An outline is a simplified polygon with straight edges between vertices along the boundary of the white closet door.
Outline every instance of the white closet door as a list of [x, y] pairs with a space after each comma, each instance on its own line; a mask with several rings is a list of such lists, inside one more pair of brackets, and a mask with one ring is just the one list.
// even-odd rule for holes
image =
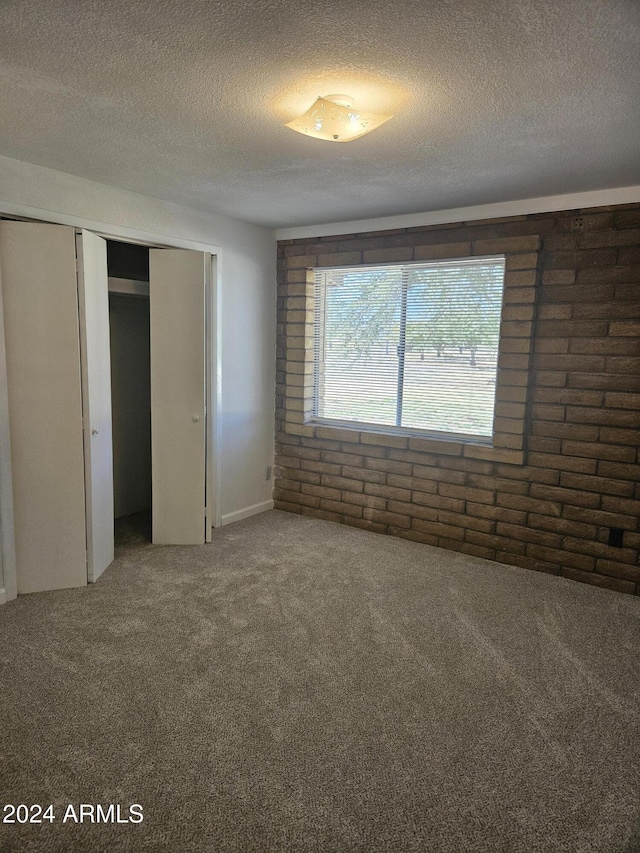
[[17, 222], [0, 222], [0, 264], [3, 295], [15, 526], [17, 588], [19, 594], [81, 586], [87, 583], [82, 407], [75, 236], [73, 227]]
[[78, 284], [82, 363], [82, 383], [83, 399], [87, 542], [87, 577], [90, 582], [95, 582], [114, 559], [114, 508], [109, 313], [106, 241], [91, 232], [79, 231], [76, 237], [78, 265]]
[[150, 249], [151, 416], [152, 422], [152, 539], [155, 544], [203, 544], [205, 539], [205, 271], [206, 253], [184, 250]]

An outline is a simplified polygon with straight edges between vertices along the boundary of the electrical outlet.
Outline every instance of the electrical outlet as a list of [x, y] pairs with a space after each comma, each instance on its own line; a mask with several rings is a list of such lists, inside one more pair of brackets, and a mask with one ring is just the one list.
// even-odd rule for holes
[[576, 231], [580, 231], [584, 229], [584, 221], [582, 217], [575, 217], [572, 221], [571, 230]]
[[272, 479], [272, 466], [266, 466], [265, 473], [265, 480], [269, 481], [270, 480]]
[[623, 548], [624, 534], [624, 528], [611, 527], [609, 530], [608, 545], [612, 547], [619, 548]]

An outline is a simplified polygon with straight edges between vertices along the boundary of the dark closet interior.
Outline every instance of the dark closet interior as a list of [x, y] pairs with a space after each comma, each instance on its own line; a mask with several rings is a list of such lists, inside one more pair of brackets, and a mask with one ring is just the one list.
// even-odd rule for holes
[[114, 486], [114, 514], [116, 519], [141, 513], [148, 515], [151, 508], [151, 413], [150, 390], [150, 339], [148, 286], [133, 288], [126, 284], [134, 281], [149, 284], [149, 247], [109, 240], [107, 246], [109, 285], [109, 306], [111, 362]]

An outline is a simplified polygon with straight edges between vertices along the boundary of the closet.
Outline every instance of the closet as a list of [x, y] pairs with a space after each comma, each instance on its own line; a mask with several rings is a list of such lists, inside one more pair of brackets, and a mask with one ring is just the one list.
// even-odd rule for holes
[[148, 296], [138, 296], [109, 290], [109, 315], [111, 359], [113, 459], [114, 481], [114, 514], [116, 519], [151, 511], [151, 412], [150, 389], [149, 304]]
[[149, 251], [148, 247], [107, 240], [111, 382], [114, 494], [114, 515], [116, 519], [143, 513], [145, 518], [151, 509], [151, 439]]
[[[81, 586], [96, 580], [113, 559], [114, 494], [107, 241], [95, 234], [65, 226], [3, 220], [0, 224], [0, 276], [3, 298], [14, 508], [18, 593]], [[149, 253], [149, 370], [151, 437], [152, 541], [159, 544], [201, 544], [206, 539], [206, 287], [212, 259], [208, 253], [188, 250], [150, 248]]]

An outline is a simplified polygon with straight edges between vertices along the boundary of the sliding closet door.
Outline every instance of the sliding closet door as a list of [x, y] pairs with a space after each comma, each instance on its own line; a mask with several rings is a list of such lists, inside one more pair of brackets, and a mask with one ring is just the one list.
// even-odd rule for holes
[[3, 296], [13, 483], [17, 587], [19, 593], [83, 586], [87, 583], [81, 380], [75, 235], [71, 227], [18, 222], [0, 222], [0, 265]]
[[211, 258], [207, 253], [174, 249], [150, 249], [151, 416], [152, 424], [152, 539], [155, 544], [202, 544], [205, 540], [205, 262]]
[[82, 364], [87, 542], [87, 577], [90, 582], [95, 582], [114, 559], [114, 508], [109, 312], [106, 241], [91, 232], [81, 231], [76, 235]]

